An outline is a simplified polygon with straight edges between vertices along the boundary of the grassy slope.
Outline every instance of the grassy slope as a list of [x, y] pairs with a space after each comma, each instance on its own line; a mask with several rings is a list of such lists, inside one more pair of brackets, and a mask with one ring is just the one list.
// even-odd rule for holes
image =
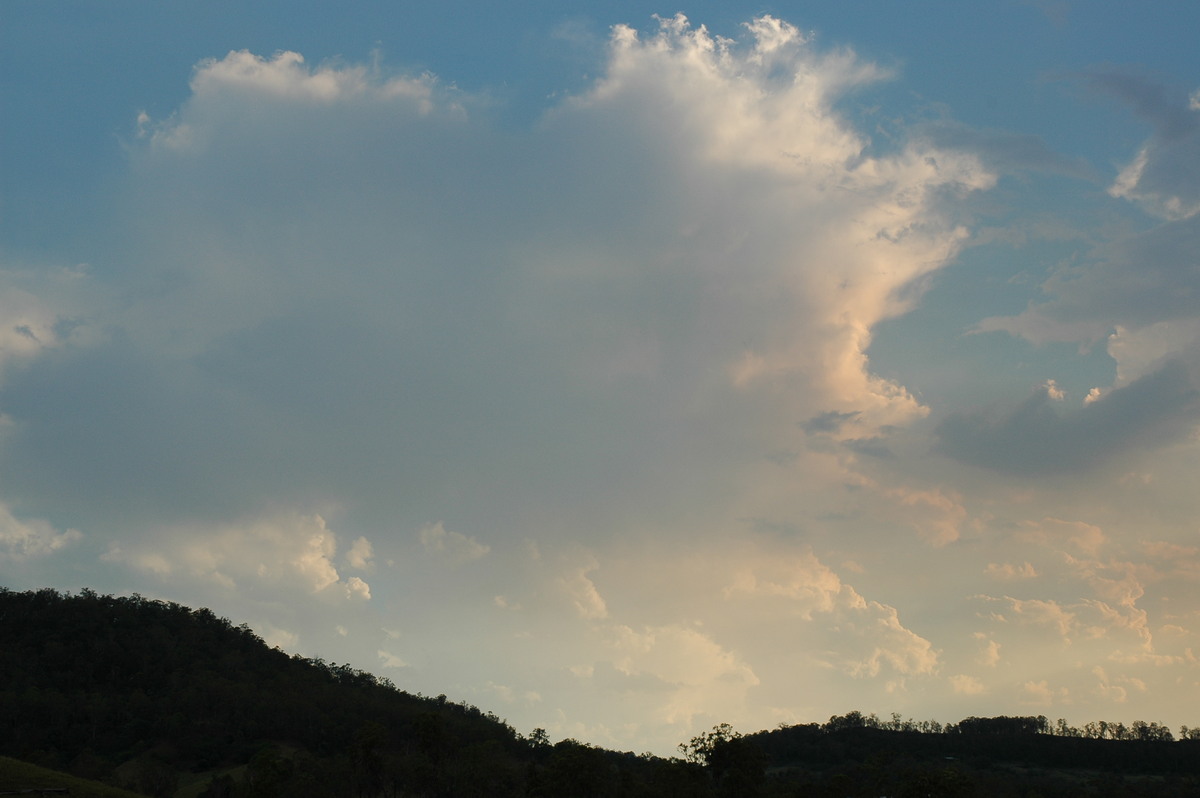
[[6, 757], [0, 757], [0, 792], [34, 788], [64, 787], [69, 789], [71, 798], [145, 798], [139, 794], [73, 776]]

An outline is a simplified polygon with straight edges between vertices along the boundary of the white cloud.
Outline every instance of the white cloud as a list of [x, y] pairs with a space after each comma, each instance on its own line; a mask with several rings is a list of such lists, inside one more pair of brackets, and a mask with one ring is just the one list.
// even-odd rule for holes
[[386, 669], [399, 669], [409, 667], [408, 663], [398, 656], [388, 651], [382, 649], [377, 651], [377, 656], [381, 666]]
[[83, 538], [81, 531], [70, 529], [60, 532], [44, 520], [38, 519], [21, 520], [14, 516], [7, 506], [0, 504], [0, 556], [19, 561], [32, 557], [41, 557], [55, 553]]
[[369, 586], [363, 579], [356, 577], [350, 577], [346, 580], [345, 587], [347, 596], [363, 600], [369, 600], [371, 597]]
[[1200, 318], [1166, 320], [1132, 330], [1118, 325], [1107, 338], [1107, 351], [1117, 364], [1115, 387], [1127, 385], [1161, 368], [1168, 362], [1184, 353], [1195, 351], [1200, 343]]
[[985, 569], [985, 573], [992, 578], [1004, 581], [1035, 578], [1038, 572], [1030, 562], [1026, 561], [1017, 566], [1011, 563], [989, 563]]
[[300, 639], [298, 634], [293, 632], [267, 625], [263, 631], [262, 638], [267, 645], [273, 648], [277, 648], [294, 651]]
[[939, 653], [929, 641], [901, 624], [896, 608], [879, 602], [867, 600], [817, 559], [810, 551], [798, 557], [777, 557], [739, 568], [732, 582], [721, 592], [727, 600], [766, 599], [784, 599], [786, 610], [807, 622], [813, 622], [815, 613], [830, 614], [838, 631], [838, 653], [829, 655], [831, 663], [855, 677], [875, 677], [880, 675], [885, 665], [893, 673], [904, 676], [933, 674], [939, 666]]
[[521, 604], [515, 603], [505, 596], [503, 595], [495, 595], [492, 601], [494, 606], [500, 609], [507, 610], [512, 610], [516, 611], [521, 609]]
[[289, 563], [301, 577], [310, 583], [313, 592], [320, 592], [339, 580], [339, 575], [331, 560], [336, 548], [336, 544], [332, 534], [328, 532], [324, 520], [318, 516], [313, 516], [314, 528], [308, 533], [299, 553]]
[[0, 318], [4, 319], [0, 332], [0, 386], [7, 371], [39, 356], [67, 345], [87, 345], [103, 338], [103, 334], [88, 324], [83, 315], [106, 303], [105, 288], [91, 278], [88, 264], [45, 266], [37, 267], [14, 261], [10, 256], [0, 254]]
[[354, 542], [351, 547], [346, 553], [345, 558], [347, 563], [353, 568], [360, 570], [366, 570], [371, 567], [374, 554], [373, 546], [367, 538], [363, 537], [359, 537]]
[[[1147, 145], [1140, 150], [1131, 162], [1122, 169], [1108, 190], [1111, 195], [1137, 202], [1149, 212], [1170, 220], [1186, 219], [1200, 212], [1200, 199], [1192, 188], [1178, 185], [1171, 180], [1168, 185], [1162, 185], [1164, 175], [1160, 174], [1166, 164], [1155, 162], [1167, 160], [1162, 153], [1156, 153], [1151, 145]], [[1199, 147], [1194, 142], [1187, 151], [1169, 156], [1172, 160], [1182, 155], [1193, 159]], [[1181, 166], [1176, 160], [1172, 165], [1176, 167]], [[1153, 171], [1159, 171], [1160, 175], [1154, 175]]]
[[978, 678], [964, 674], [957, 674], [950, 677], [950, 681], [953, 691], [958, 694], [969, 695], [978, 695], [983, 693], [987, 690], [984, 685]]
[[880, 674], [882, 666], [886, 664], [894, 672], [905, 676], [932, 674], [937, 671], [939, 664], [939, 652], [933, 648], [932, 643], [901, 624], [895, 608], [872, 601], [868, 606], [871, 615], [875, 615], [872, 628], [863, 635], [869, 639], [874, 638], [876, 646], [866, 658], [848, 663], [849, 670], [853, 675], [874, 677]]
[[1197, 157], [1200, 153], [1200, 117], [1196, 113], [1194, 94], [1190, 97], [1140, 76], [1128, 73], [1104, 72], [1091, 77], [1094, 85], [1125, 101], [1155, 129], [1153, 134], [1116, 178], [1109, 190], [1110, 194], [1139, 203], [1147, 211], [1166, 219], [1176, 220], [1190, 217], [1200, 212], [1200, 191], [1197, 187]]
[[1076, 620], [1076, 613], [1060, 605], [1058, 601], [1035, 599], [1018, 599], [1006, 596], [1004, 600], [1009, 603], [1011, 611], [1018, 621], [1054, 628], [1062, 638], [1068, 638], [1077, 627]]
[[1026, 531], [1026, 535], [1059, 550], [1066, 550], [1067, 544], [1075, 550], [1095, 557], [1107, 541], [1107, 537], [1099, 526], [1081, 521], [1072, 521], [1048, 517], [1038, 522], [1027, 522], [1023, 525]]
[[[1060, 424], [1049, 424], [1049, 414], [1028, 404], [1015, 413], [1036, 426], [1035, 436], [1081, 452], [1092, 449], [1088, 468], [1113, 455], [1178, 443], [1196, 424], [1200, 329], [1194, 295], [1200, 287], [1193, 259], [1200, 236], [1200, 118], [1188, 99], [1176, 90], [1132, 74], [1109, 72], [1093, 75], [1091, 84], [1127, 102], [1154, 131], [1114, 180], [1108, 192], [1115, 198], [1132, 201], [1153, 217], [1139, 225], [1116, 226], [1093, 234], [1091, 248], [1057, 266], [1041, 287], [1043, 294], [1018, 315], [984, 319], [977, 330], [1005, 331], [1035, 343], [1076, 342], [1086, 347], [1104, 340], [1118, 368], [1113, 385], [1092, 387], [1081, 410], [1066, 415]], [[1019, 441], [1031, 452], [1031, 459], [1058, 459], [1062, 455], [1049, 455], [1013, 425], [1005, 425], [1005, 438]], [[1067, 440], [1071, 427], [1079, 433], [1077, 440]], [[1089, 442], [1107, 440], [1109, 444], [1100, 448]]]
[[1128, 698], [1128, 691], [1124, 687], [1117, 685], [1111, 683], [1107, 674], [1102, 666], [1096, 666], [1091, 670], [1097, 680], [1097, 691], [1102, 697], [1117, 703], [1125, 703]]
[[605, 601], [588, 575], [599, 567], [594, 559], [586, 565], [573, 569], [566, 575], [559, 577], [558, 583], [570, 599], [580, 617], [591, 620], [600, 620], [608, 617], [608, 609]]
[[208, 525], [191, 524], [158, 529], [153, 537], [144, 541], [134, 540], [111, 546], [104, 557], [107, 561], [123, 563], [163, 578], [183, 576], [230, 590], [272, 591], [300, 587], [305, 594], [334, 598], [370, 599], [369, 584], [357, 577], [342, 579], [333, 563], [337, 548], [336, 537], [322, 516], [281, 512], [230, 524]]
[[455, 531], [445, 529], [441, 521], [433, 524], [428, 524], [419, 529], [419, 537], [422, 545], [427, 552], [443, 557], [455, 564], [480, 559], [489, 553], [490, 547], [471, 537]]
[[[24, 408], [25, 433], [5, 449], [7, 458], [45, 457], [78, 509], [122, 519], [118, 484], [196, 496], [196, 514], [251, 514], [267, 500], [293, 507], [300, 495], [324, 495], [410, 529], [446, 513], [449, 496], [477, 526], [537, 504], [553, 514], [582, 496], [597, 507], [635, 509], [665, 496], [710, 495], [705, 484], [742, 484], [747, 452], [776, 445], [798, 419], [830, 412], [847, 414], [837, 436], [854, 440], [928, 412], [900, 383], [873, 374], [866, 354], [875, 325], [912, 309], [928, 276], [946, 265], [965, 241], [955, 200], [994, 181], [972, 156], [919, 141], [875, 145], [836, 108], [849, 91], [885, 79], [885, 71], [845, 50], [823, 53], [788, 23], [766, 16], [747, 25], [745, 41], [723, 40], [677, 16], [646, 37], [618, 26], [599, 79], [530, 128], [498, 136], [483, 104], [426, 76], [409, 78], [346, 62], [311, 65], [296, 53], [232, 53], [197, 65], [189, 99], [134, 150], [121, 260], [126, 266], [95, 281], [123, 302], [89, 311], [114, 336], [101, 345], [72, 347], [41, 379], [44, 390], [73, 398], [97, 361], [109, 366], [107, 403], [67, 399], [62, 412], [124, 430], [121, 467], [87, 474], [70, 465], [116, 447], [116, 433], [81, 436], [70, 453], [48, 445], [50, 414]], [[444, 532], [440, 545], [476, 560], [484, 550]], [[27, 476], [14, 492], [46, 483]], [[592, 526], [606, 528], [600, 514], [584, 512]]]
[[637, 631], [627, 626], [614, 624], [609, 630], [614, 658], [612, 663], [620, 673], [632, 678], [651, 677], [661, 683], [667, 694], [657, 711], [662, 722], [689, 727], [697, 714], [720, 716], [723, 712], [741, 714], [747, 690], [760, 682], [754, 671], [735, 653], [724, 648], [702, 631], [678, 625], [645, 628]]
[[[138, 116], [139, 133], [152, 130], [150, 141], [154, 148], [195, 155], [203, 152], [216, 138], [229, 135], [230, 131], [262, 124], [264, 115], [276, 110], [295, 107], [324, 109], [336, 113], [339, 107], [397, 103], [413, 107], [419, 114], [428, 114], [435, 108], [433, 78], [382, 77], [361, 66], [323, 65], [310, 70], [301, 54], [283, 50], [266, 59], [244, 50], [231, 52], [222, 59], [208, 59], [197, 65], [191, 84], [192, 99], [179, 116], [155, 124], [143, 111]], [[240, 117], [229, 113], [234, 109], [241, 112]]]
[[1000, 645], [995, 639], [989, 639], [985, 633], [977, 632], [973, 636], [980, 644], [980, 650], [976, 661], [987, 667], [995, 667], [1000, 660]]
[[897, 488], [889, 491], [887, 495], [896, 502], [894, 517], [905, 520], [917, 531], [920, 536], [934, 546], [944, 546], [959, 539], [962, 526], [968, 515], [961, 503], [961, 497], [946, 494], [941, 489], [913, 490]]
[[1038, 707], [1046, 707], [1069, 702], [1069, 689], [1065, 687], [1051, 688], [1047, 680], [1031, 681], [1023, 683], [1021, 702], [1027, 705]]
[[783, 597], [789, 600], [788, 606], [805, 620], [811, 620], [814, 612], [830, 613], [839, 608], [863, 609], [867, 601], [850, 586], [843, 583], [838, 575], [821, 563], [810, 551], [789, 559], [781, 558], [772, 563], [758, 563], [740, 569], [733, 581], [722, 590], [725, 598], [735, 598], [740, 594]]

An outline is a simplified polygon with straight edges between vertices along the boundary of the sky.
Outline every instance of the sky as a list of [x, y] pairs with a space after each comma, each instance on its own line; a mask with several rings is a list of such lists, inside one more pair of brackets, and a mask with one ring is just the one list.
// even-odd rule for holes
[[7, 0], [0, 7], [0, 586], [127, 593], [211, 608], [286, 651], [375, 672], [407, 690], [473, 704], [528, 732], [658, 755], [719, 722], [746, 732], [857, 711], [950, 722], [975, 714], [1200, 725], [1200, 195], [1200, 5], [1189, 2], [698, 2], [678, 7], [629, 2], [199, 2]]

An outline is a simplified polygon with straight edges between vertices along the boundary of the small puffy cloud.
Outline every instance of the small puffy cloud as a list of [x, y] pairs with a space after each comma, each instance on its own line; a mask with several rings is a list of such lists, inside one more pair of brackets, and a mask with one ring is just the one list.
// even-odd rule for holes
[[426, 552], [442, 557], [455, 564], [481, 559], [489, 553], [490, 547], [467, 535], [451, 530], [446, 529], [441, 521], [423, 526], [419, 531], [419, 539]]
[[991, 578], [1003, 581], [1007, 581], [1033, 578], [1037, 576], [1037, 571], [1031, 563], [1026, 561], [1017, 566], [1011, 563], [989, 563], [983, 572]]
[[367, 538], [360, 537], [355, 540], [350, 549], [346, 552], [345, 557], [346, 562], [353, 568], [360, 570], [365, 570], [371, 567], [371, 562], [374, 555], [373, 546]]
[[1054, 519], [1044, 519], [1043, 525], [1054, 523], [1067, 527], [1071, 533], [1068, 538], [1069, 542], [1078, 549], [1094, 556], [1106, 541], [1107, 537], [1101, 528], [1095, 525], [1082, 522], [1065, 522]]
[[38, 356], [68, 345], [92, 343], [102, 336], [87, 323], [88, 310], [95, 312], [98, 299], [93, 297], [91, 309], [85, 297], [89, 293], [103, 294], [104, 289], [91, 278], [86, 264], [69, 267], [47, 267], [35, 269], [23, 264], [15, 264], [0, 254], [0, 320], [0, 381], [15, 366], [27, 363]]
[[1068, 638], [1077, 627], [1075, 612], [1064, 607], [1058, 601], [1035, 599], [1018, 599], [1007, 596], [1003, 598], [1008, 603], [1013, 617], [1020, 622], [1053, 628], [1062, 638]]
[[0, 503], [0, 557], [18, 561], [33, 557], [40, 557], [52, 554], [82, 539], [82, 533], [74, 528], [60, 532], [44, 520], [38, 519], [17, 519], [6, 505]]
[[980, 645], [977, 661], [981, 664], [987, 667], [995, 667], [1000, 660], [1000, 644], [995, 640], [989, 638], [987, 634], [978, 632], [973, 635]]
[[514, 602], [503, 594], [498, 594], [493, 597], [492, 602], [495, 607], [506, 610], [520, 610], [522, 605]]
[[285, 650], [294, 650], [300, 639], [299, 634], [269, 625], [263, 629], [262, 638], [267, 645], [273, 648], [279, 648]]
[[983, 683], [978, 678], [964, 674], [958, 674], [950, 677], [950, 683], [954, 693], [965, 695], [978, 695], [984, 693], [986, 689]]
[[1020, 700], [1022, 704], [1040, 707], [1047, 707], [1058, 704], [1069, 703], [1069, 690], [1065, 686], [1057, 689], [1051, 688], [1047, 680], [1035, 681], [1031, 680], [1024, 683], [1022, 687]]
[[1097, 680], [1096, 692], [1102, 697], [1115, 703], [1125, 703], [1128, 698], [1128, 690], [1122, 686], [1111, 682], [1105, 670], [1100, 666], [1096, 666], [1091, 670]]
[[381, 649], [377, 651], [377, 656], [381, 666], [386, 669], [400, 669], [409, 667], [407, 662], [397, 655], [388, 651]]
[[356, 577], [349, 577], [346, 581], [346, 591], [348, 596], [363, 600], [369, 600], [371, 597], [369, 585], [363, 579]]
[[325, 526], [324, 519], [315, 516], [315, 528], [308, 533], [305, 543], [290, 563], [299, 575], [311, 584], [313, 592], [320, 592], [339, 580], [339, 575], [331, 560], [336, 550], [336, 542]]
[[735, 598], [742, 594], [754, 596], [774, 596], [786, 598], [791, 609], [803, 619], [811, 620], [814, 612], [829, 613], [839, 608], [864, 608], [867, 601], [851, 586], [843, 583], [840, 577], [823, 563], [810, 551], [791, 558], [782, 558], [770, 564], [759, 563], [741, 568], [736, 574], [732, 582], [723, 588], [725, 598]]
[[588, 575], [600, 566], [593, 560], [586, 565], [573, 569], [567, 574], [558, 578], [558, 584], [570, 599], [580, 617], [590, 620], [600, 620], [608, 617], [608, 609], [605, 601]]
[[519, 692], [518, 690], [510, 686], [488, 681], [484, 686], [483, 690], [495, 696], [506, 704], [522, 703], [528, 705], [540, 703], [542, 699], [539, 693], [529, 690]]

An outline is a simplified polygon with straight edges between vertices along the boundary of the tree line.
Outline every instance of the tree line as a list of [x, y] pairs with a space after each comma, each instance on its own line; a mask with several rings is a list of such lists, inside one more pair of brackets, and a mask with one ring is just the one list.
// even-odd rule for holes
[[[1063, 718], [1051, 722], [1045, 715], [1032, 716], [968, 717], [956, 723], [942, 724], [934, 720], [916, 721], [912, 719], [902, 720], [899, 714], [893, 713], [889, 720], [882, 720], [874, 713], [867, 715], [854, 711], [841, 716], [834, 716], [821, 727], [825, 732], [853, 728], [868, 728], [892, 731], [940, 734], [982, 734], [986, 735], [1043, 734], [1065, 737], [1105, 740], [1146, 741], [1173, 741], [1175, 737], [1166, 725], [1138, 720], [1127, 725], [1122, 722], [1096, 721], [1078, 727], [1072, 726]], [[1182, 725], [1179, 732], [1178, 740], [1200, 740], [1200, 728]]]

